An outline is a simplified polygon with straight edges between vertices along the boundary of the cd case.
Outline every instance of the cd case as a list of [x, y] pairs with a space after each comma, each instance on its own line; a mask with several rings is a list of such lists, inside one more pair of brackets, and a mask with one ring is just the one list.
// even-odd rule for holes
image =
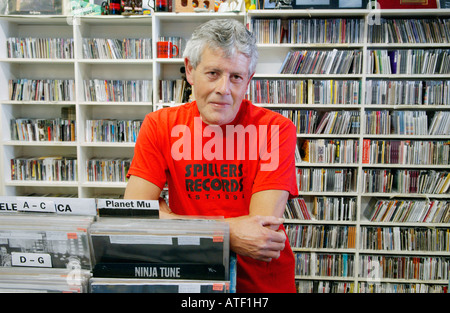
[[198, 281], [192, 280], [188, 281], [182, 280], [172, 280], [136, 279], [125, 279], [103, 278], [91, 278], [90, 283], [90, 292], [93, 293], [229, 293], [229, 283], [225, 281]]
[[229, 227], [227, 223], [209, 220], [177, 220], [100, 218], [90, 229], [90, 236], [94, 268], [93, 269], [93, 277], [163, 279], [229, 280]]
[[64, 216], [44, 214], [36, 214], [18, 213], [16, 214], [4, 214], [0, 215], [0, 267], [27, 267], [50, 268], [81, 269], [91, 270], [92, 266], [89, 242], [88, 230], [93, 221], [93, 217], [73, 216]]

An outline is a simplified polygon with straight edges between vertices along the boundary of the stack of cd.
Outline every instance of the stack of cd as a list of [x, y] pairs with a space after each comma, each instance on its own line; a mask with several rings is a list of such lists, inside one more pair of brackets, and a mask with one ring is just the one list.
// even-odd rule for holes
[[90, 238], [93, 251], [93, 277], [90, 283], [92, 292], [229, 292], [230, 271], [229, 240], [229, 227], [227, 223], [208, 220], [177, 220], [100, 218], [90, 229]]

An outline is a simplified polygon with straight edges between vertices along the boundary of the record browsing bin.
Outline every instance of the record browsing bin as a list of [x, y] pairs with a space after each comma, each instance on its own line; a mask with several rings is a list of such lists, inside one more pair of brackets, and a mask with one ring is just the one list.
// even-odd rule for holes
[[[195, 219], [183, 220], [158, 220], [158, 202], [134, 200], [112, 199], [86, 199], [55, 197], [15, 197], [1, 196], [0, 201], [0, 291], [16, 291], [20, 290], [62, 292], [175, 292], [234, 292], [235, 259], [230, 256], [228, 224], [220, 221]], [[17, 284], [8, 284], [15, 279]], [[61, 275], [67, 277], [65, 281], [61, 279]], [[41, 282], [47, 279], [47, 283]]]
[[208, 220], [177, 220], [100, 218], [90, 229], [90, 238], [93, 251], [93, 278], [91, 282], [91, 292], [155, 292], [160, 289], [169, 292], [177, 292], [183, 290], [187, 290], [199, 292], [230, 292], [230, 271], [229, 228], [227, 223]]
[[[64, 199], [60, 197], [56, 204], [51, 198], [31, 197], [0, 197], [0, 292], [69, 292], [73, 293], [88, 292], [88, 284], [92, 267], [88, 230], [95, 218], [88, 210], [83, 210], [81, 215], [70, 215], [70, 199], [63, 205]], [[78, 201], [83, 206], [92, 201]]]
[[90, 234], [91, 245], [93, 250], [93, 274], [97, 277], [131, 278], [192, 279], [199, 279], [226, 280], [229, 274], [229, 231], [228, 224], [220, 222], [204, 220], [177, 220], [101, 218], [91, 225]]

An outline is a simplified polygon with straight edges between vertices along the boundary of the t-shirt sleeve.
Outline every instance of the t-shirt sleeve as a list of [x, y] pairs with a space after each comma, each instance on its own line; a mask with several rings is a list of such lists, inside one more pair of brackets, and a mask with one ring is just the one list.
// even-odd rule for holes
[[298, 190], [295, 166], [295, 151], [297, 140], [296, 128], [291, 121], [286, 119], [278, 125], [271, 125], [268, 127], [267, 144], [262, 144], [260, 150], [260, 169], [257, 174], [252, 189], [252, 193], [260, 191], [273, 189], [280, 190], [285, 190], [289, 192], [290, 198], [298, 196]]
[[166, 178], [167, 163], [163, 153], [163, 148], [161, 144], [163, 140], [160, 136], [161, 134], [157, 131], [162, 129], [160, 124], [159, 126], [152, 112], [146, 116], [139, 132], [138, 138], [137, 138], [134, 150], [134, 154], [127, 176], [128, 178], [132, 175], [137, 176], [153, 183], [162, 189], [165, 185], [167, 177]]

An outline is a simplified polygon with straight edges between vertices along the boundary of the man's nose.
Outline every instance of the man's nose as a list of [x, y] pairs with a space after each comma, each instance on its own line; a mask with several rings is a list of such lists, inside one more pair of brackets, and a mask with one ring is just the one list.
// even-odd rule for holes
[[230, 78], [226, 75], [221, 75], [220, 79], [217, 80], [216, 88], [216, 92], [217, 92], [224, 95], [225, 94], [229, 94], [231, 85]]

